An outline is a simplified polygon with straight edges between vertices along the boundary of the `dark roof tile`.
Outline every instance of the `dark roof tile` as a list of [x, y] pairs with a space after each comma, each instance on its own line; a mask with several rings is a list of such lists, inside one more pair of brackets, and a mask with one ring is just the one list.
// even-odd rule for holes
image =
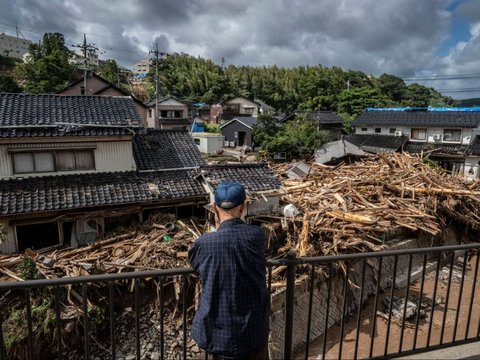
[[100, 135], [117, 135], [125, 133], [127, 128], [140, 127], [142, 122], [132, 98], [120, 96], [68, 96], [49, 94], [32, 95], [28, 94], [11, 94], [5, 93], [0, 95], [0, 137], [32, 137], [73, 135], [77, 136]]
[[364, 126], [374, 126], [378, 125], [391, 126], [437, 127], [466, 128], [475, 128], [480, 126], [480, 111], [449, 110], [445, 111], [436, 111], [433, 109], [404, 109], [400, 111], [394, 110], [385, 110], [377, 109], [363, 112], [352, 124], [357, 127]]
[[192, 137], [188, 131], [180, 130], [149, 130], [145, 132], [136, 134], [133, 139], [133, 151], [138, 170], [153, 170], [192, 167], [198, 167], [206, 164], [202, 157], [200, 152]]
[[115, 206], [126, 205], [130, 203], [158, 203], [186, 198], [206, 198], [207, 194], [200, 182], [194, 178], [196, 174], [190, 170], [178, 170], [149, 173], [126, 172], [116, 173], [100, 173], [76, 175], [51, 176], [4, 180], [0, 181], [0, 193], [1, 215], [10, 215], [25, 214], [40, 211], [50, 211], [86, 208], [84, 207]]
[[421, 142], [416, 142], [408, 141], [403, 147], [403, 151], [416, 154], [423, 152], [427, 152], [428, 151], [434, 153], [439, 153], [453, 155], [464, 155], [469, 145], [453, 144], [441, 144]]
[[468, 147], [466, 151], [467, 154], [472, 155], [480, 155], [480, 135], [477, 135]]
[[206, 180], [214, 190], [218, 184], [224, 181], [236, 181], [244, 185], [248, 194], [253, 195], [257, 192], [271, 190], [279, 190], [281, 185], [280, 181], [270, 168], [263, 164], [230, 164], [228, 165], [212, 165], [202, 168], [202, 172]]

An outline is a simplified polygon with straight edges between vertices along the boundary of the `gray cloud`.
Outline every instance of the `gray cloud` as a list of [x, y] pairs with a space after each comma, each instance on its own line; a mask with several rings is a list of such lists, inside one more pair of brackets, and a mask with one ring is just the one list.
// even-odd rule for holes
[[[293, 66], [311, 64], [320, 64], [358, 70], [377, 75], [387, 72], [400, 76], [411, 76], [424, 73], [438, 74], [477, 71], [480, 64], [480, 37], [473, 34], [469, 41], [454, 48], [443, 58], [438, 58], [437, 53], [442, 43], [449, 35], [452, 14], [445, 9], [453, 0], [264, 0], [249, 1], [243, 0], [149, 0], [138, 2], [127, 0], [87, 0], [83, 1], [65, 0], [20, 0], [15, 2], [0, 0], [2, 8], [0, 23], [13, 25], [16, 18], [27, 37], [37, 40], [44, 31], [61, 31], [69, 41], [81, 42], [85, 31], [88, 39], [107, 52], [101, 56], [105, 58], [114, 58], [126, 66], [147, 56], [149, 50], [156, 41], [162, 51], [183, 52], [210, 58], [218, 63], [223, 56], [228, 64], [236, 64]], [[469, 20], [472, 30], [480, 21], [480, 10], [477, 0], [463, 2], [455, 11]]]

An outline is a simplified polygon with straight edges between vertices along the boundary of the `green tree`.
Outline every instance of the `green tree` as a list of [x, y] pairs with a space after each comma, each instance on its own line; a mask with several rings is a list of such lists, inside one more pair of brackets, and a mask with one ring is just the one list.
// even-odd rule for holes
[[430, 89], [424, 86], [415, 83], [408, 85], [406, 90], [405, 99], [402, 105], [413, 107], [425, 107], [429, 106], [430, 100], [432, 96]]
[[[206, 102], [211, 104], [230, 97], [237, 96], [261, 99], [278, 110], [289, 114], [297, 109], [312, 110], [330, 110], [339, 112], [348, 116], [356, 116], [367, 106], [409, 106], [413, 104], [433, 102], [438, 103], [450, 101], [440, 94], [420, 85], [407, 87], [402, 79], [393, 75], [385, 74], [377, 78], [356, 70], [345, 70], [339, 67], [326, 67], [322, 65], [300, 66], [293, 68], [283, 68], [275, 65], [258, 67], [229, 65], [224, 68], [210, 60], [183, 54], [174, 53], [163, 57], [159, 63], [160, 92], [164, 94], [171, 93], [188, 100]], [[150, 94], [154, 95], [154, 66], [148, 76], [150, 87]], [[347, 104], [349, 98], [355, 102], [351, 106]]]
[[340, 113], [357, 116], [361, 114], [366, 107], [383, 107], [390, 106], [394, 103], [385, 95], [381, 94], [378, 89], [367, 87], [360, 88], [354, 88], [349, 90], [345, 90], [339, 94], [337, 105], [339, 114]]
[[118, 84], [120, 81], [119, 67], [116, 61], [112, 59], [108, 59], [100, 64], [97, 69], [98, 74], [112, 84]]
[[1, 75], [0, 73], [0, 92], [17, 93], [23, 92], [21, 88], [15, 81], [11, 76], [5, 75]]
[[62, 89], [68, 82], [73, 71], [73, 65], [69, 63], [72, 53], [66, 46], [64, 36], [59, 33], [46, 33], [41, 43], [30, 45], [29, 54], [27, 61], [16, 69], [17, 76], [22, 82], [25, 91], [32, 93], [47, 93], [56, 92]]
[[277, 119], [271, 114], [267, 113], [263, 113], [258, 116], [256, 124], [253, 127], [253, 137], [258, 145], [262, 145], [267, 139], [275, 136], [279, 132], [281, 128], [279, 123]]
[[383, 95], [385, 95], [395, 102], [400, 104], [404, 97], [407, 87], [402, 79], [396, 76], [388, 74], [383, 74], [378, 78], [377, 83], [378, 88]]
[[271, 135], [266, 135], [262, 143], [262, 149], [269, 154], [272, 154], [276, 152], [286, 152], [289, 159], [304, 159], [313, 155], [314, 151], [327, 141], [327, 134], [313, 125], [305, 116], [297, 116], [294, 121], [289, 121], [284, 124], [275, 132]]

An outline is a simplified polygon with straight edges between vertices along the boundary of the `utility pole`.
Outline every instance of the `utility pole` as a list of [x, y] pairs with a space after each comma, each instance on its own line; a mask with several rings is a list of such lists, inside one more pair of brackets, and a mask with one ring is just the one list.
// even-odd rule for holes
[[155, 48], [154, 50], [150, 49], [149, 54], [153, 53], [155, 57], [155, 119], [154, 126], [156, 127], [159, 116], [158, 111], [158, 105], [159, 85], [158, 68], [159, 58], [164, 55], [166, 54], [162, 52], [159, 52], [158, 47], [158, 42], [155, 43]]
[[84, 95], [87, 95], [87, 75], [88, 71], [87, 52], [90, 54], [94, 54], [95, 52], [99, 50], [95, 45], [94, 43], [87, 43], [86, 35], [84, 32], [84, 40], [82, 45], [78, 44], [74, 44], [71, 46], [76, 47], [82, 49], [84, 60], [83, 58], [84, 66]]

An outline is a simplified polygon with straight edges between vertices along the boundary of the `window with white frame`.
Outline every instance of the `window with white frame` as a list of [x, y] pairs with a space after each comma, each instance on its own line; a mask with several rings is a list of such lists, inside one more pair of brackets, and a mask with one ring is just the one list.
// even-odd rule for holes
[[362, 133], [363, 132], [367, 132], [368, 130], [368, 128], [361, 128]]
[[458, 142], [461, 141], [461, 130], [459, 129], [444, 129], [443, 136], [443, 140], [446, 141]]
[[374, 131], [376, 133], [381, 133], [381, 128], [375, 128]]
[[411, 140], [426, 140], [427, 132], [427, 130], [423, 128], [424, 129], [412, 129], [411, 132]]
[[64, 150], [29, 152], [21, 152], [13, 153], [12, 157], [14, 174], [41, 173], [49, 172], [74, 171], [95, 170], [94, 153], [92, 149], [80, 150]]
[[396, 130], [396, 128], [390, 128], [389, 131], [390, 134], [395, 134]]

